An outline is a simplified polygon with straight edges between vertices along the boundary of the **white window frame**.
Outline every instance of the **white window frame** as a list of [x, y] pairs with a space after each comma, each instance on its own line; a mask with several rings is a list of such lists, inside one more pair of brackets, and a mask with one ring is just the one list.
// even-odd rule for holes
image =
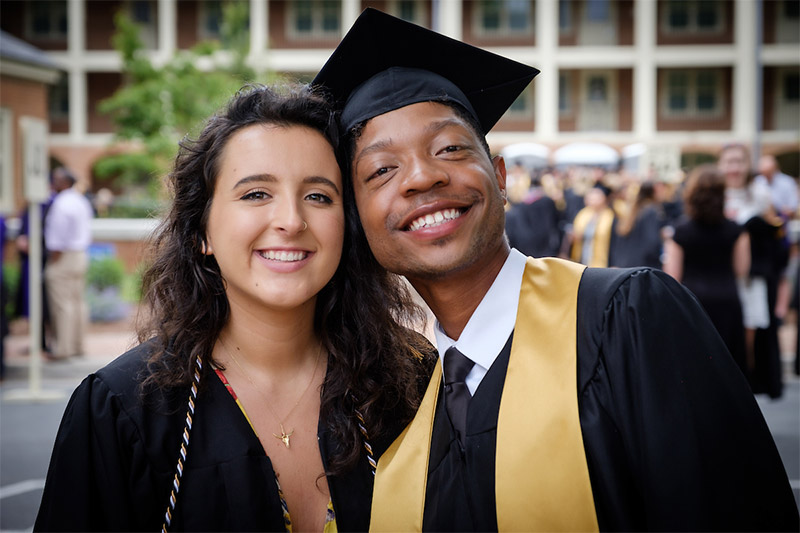
[[401, 14], [401, 4], [407, 2], [413, 6], [414, 13], [412, 19], [408, 19], [408, 21], [424, 27], [428, 27], [429, 23], [428, 17], [427, 4], [424, 0], [390, 0], [387, 2], [386, 11], [396, 17], [400, 18]]
[[[28, 40], [65, 40], [67, 37], [67, 29], [63, 32], [58, 31], [59, 19], [63, 16], [66, 22], [68, 15], [68, 10], [67, 1], [51, 0], [46, 1], [42, 0], [34, 0], [25, 4], [25, 35]], [[46, 33], [37, 32], [34, 28], [34, 21], [33, 6], [41, 7], [45, 5], [51, 6], [48, 14], [50, 23], [50, 31]], [[64, 9], [64, 11], [52, 9], [57, 6]]]
[[13, 114], [12, 110], [8, 108], [0, 107], [0, 213], [7, 214], [11, 214], [15, 211], [14, 196], [15, 191], [14, 182], [14, 158], [15, 140], [13, 136]]
[[[662, 117], [669, 119], [714, 119], [722, 117], [726, 106], [723, 82], [723, 73], [721, 69], [711, 68], [713, 69], [667, 69], [662, 76], [660, 91], [661, 98], [659, 108]], [[705, 73], [713, 74], [715, 81], [715, 107], [710, 110], [699, 110], [697, 104], [699, 94], [698, 77]], [[682, 74], [686, 76], [687, 105], [685, 110], [677, 111], [670, 107], [670, 97], [671, 77], [675, 74]]]
[[[499, 27], [496, 29], [486, 29], [483, 24], [484, 12], [484, 0], [474, 0], [475, 7], [472, 18], [473, 34], [484, 37], [494, 37], [503, 36], [516, 37], [533, 36], [535, 29], [535, 5], [529, 0], [489, 0], [500, 3], [500, 16]], [[520, 2], [528, 4], [528, 19], [526, 27], [522, 30], [512, 29], [509, 22], [510, 19], [509, 2]]]
[[[341, 0], [308, 0], [312, 5], [311, 9], [312, 23], [311, 31], [298, 31], [296, 25], [298, 0], [294, 0], [287, 3], [289, 9], [286, 10], [285, 26], [287, 30], [288, 37], [293, 40], [315, 40], [337, 38], [341, 37], [342, 25], [342, 4]], [[336, 11], [338, 19], [338, 28], [335, 30], [325, 31], [323, 28], [323, 13], [322, 4], [327, 1], [333, 1], [336, 5]]]
[[[660, 24], [662, 33], [672, 35], [717, 35], [723, 32], [727, 23], [725, 12], [723, 8], [724, 2], [713, 0], [668, 0], [661, 3]], [[715, 26], [708, 28], [698, 26], [699, 9], [701, 1], [711, 1], [716, 8], [717, 14], [717, 20]], [[675, 28], [669, 24], [670, 16], [670, 7], [673, 1], [677, 4], [686, 6], [688, 10], [688, 23], [686, 27], [681, 29]]]

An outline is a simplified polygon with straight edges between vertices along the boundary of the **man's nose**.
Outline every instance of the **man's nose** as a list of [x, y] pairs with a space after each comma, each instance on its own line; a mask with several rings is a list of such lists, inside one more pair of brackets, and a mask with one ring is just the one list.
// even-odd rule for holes
[[404, 194], [413, 194], [427, 191], [433, 188], [445, 185], [451, 181], [448, 172], [440, 165], [433, 161], [429, 161], [425, 158], [414, 158], [407, 167], [402, 185]]

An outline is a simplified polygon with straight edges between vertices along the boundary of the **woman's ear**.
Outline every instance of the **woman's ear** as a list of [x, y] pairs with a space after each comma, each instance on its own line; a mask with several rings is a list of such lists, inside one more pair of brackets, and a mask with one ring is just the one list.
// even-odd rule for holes
[[202, 254], [205, 255], [213, 255], [213, 250], [211, 246], [207, 241], [205, 238], [201, 238], [200, 249]]

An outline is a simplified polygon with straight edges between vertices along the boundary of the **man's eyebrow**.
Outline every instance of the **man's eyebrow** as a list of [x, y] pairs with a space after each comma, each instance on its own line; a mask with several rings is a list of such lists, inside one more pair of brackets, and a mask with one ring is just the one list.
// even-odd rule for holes
[[390, 138], [385, 140], [381, 140], [374, 143], [365, 147], [360, 151], [356, 155], [353, 159], [354, 162], [356, 162], [367, 155], [371, 153], [383, 150], [391, 146], [393, 142]]
[[454, 126], [464, 128], [468, 127], [463, 121], [456, 118], [448, 118], [443, 120], [434, 122], [426, 126], [425, 131], [427, 133], [435, 133], [444, 129], [448, 127]]

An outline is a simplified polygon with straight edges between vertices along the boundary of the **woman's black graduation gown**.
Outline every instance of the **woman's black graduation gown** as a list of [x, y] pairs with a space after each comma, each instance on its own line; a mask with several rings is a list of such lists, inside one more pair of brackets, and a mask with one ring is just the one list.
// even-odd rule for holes
[[[98, 372], [87, 377], [74, 393], [67, 406], [56, 440], [41, 504], [34, 531], [157, 531], [161, 528], [178, 457], [180, 438], [185, 420], [188, 389], [156, 399], [151, 396], [144, 405], [139, 390], [140, 377], [145, 370], [146, 344], [126, 353]], [[219, 379], [210, 374], [198, 397], [184, 473], [170, 531], [286, 531], [271, 462], [240, 409]], [[327, 477], [339, 531], [366, 531], [368, 527], [374, 477], [363, 453], [356, 468], [344, 475]], [[320, 422], [318, 438], [324, 464], [335, 445], [324, 425]], [[398, 424], [387, 438], [372, 444], [377, 457], [403, 428]]]
[[[705, 313], [691, 294], [663, 272], [627, 269], [586, 269], [578, 291], [577, 381], [580, 422], [599, 528], [603, 531], [799, 531], [798, 511], [785, 470], [765, 422], [743, 376]], [[513, 334], [470, 400], [464, 450], [454, 438], [440, 394], [431, 441], [423, 531], [497, 531], [494, 467], [495, 457], [514, 442], [496, 443], [498, 413]], [[537, 476], [524, 464], [519, 465], [519, 476]], [[537, 326], [517, 323], [516, 328]]]

